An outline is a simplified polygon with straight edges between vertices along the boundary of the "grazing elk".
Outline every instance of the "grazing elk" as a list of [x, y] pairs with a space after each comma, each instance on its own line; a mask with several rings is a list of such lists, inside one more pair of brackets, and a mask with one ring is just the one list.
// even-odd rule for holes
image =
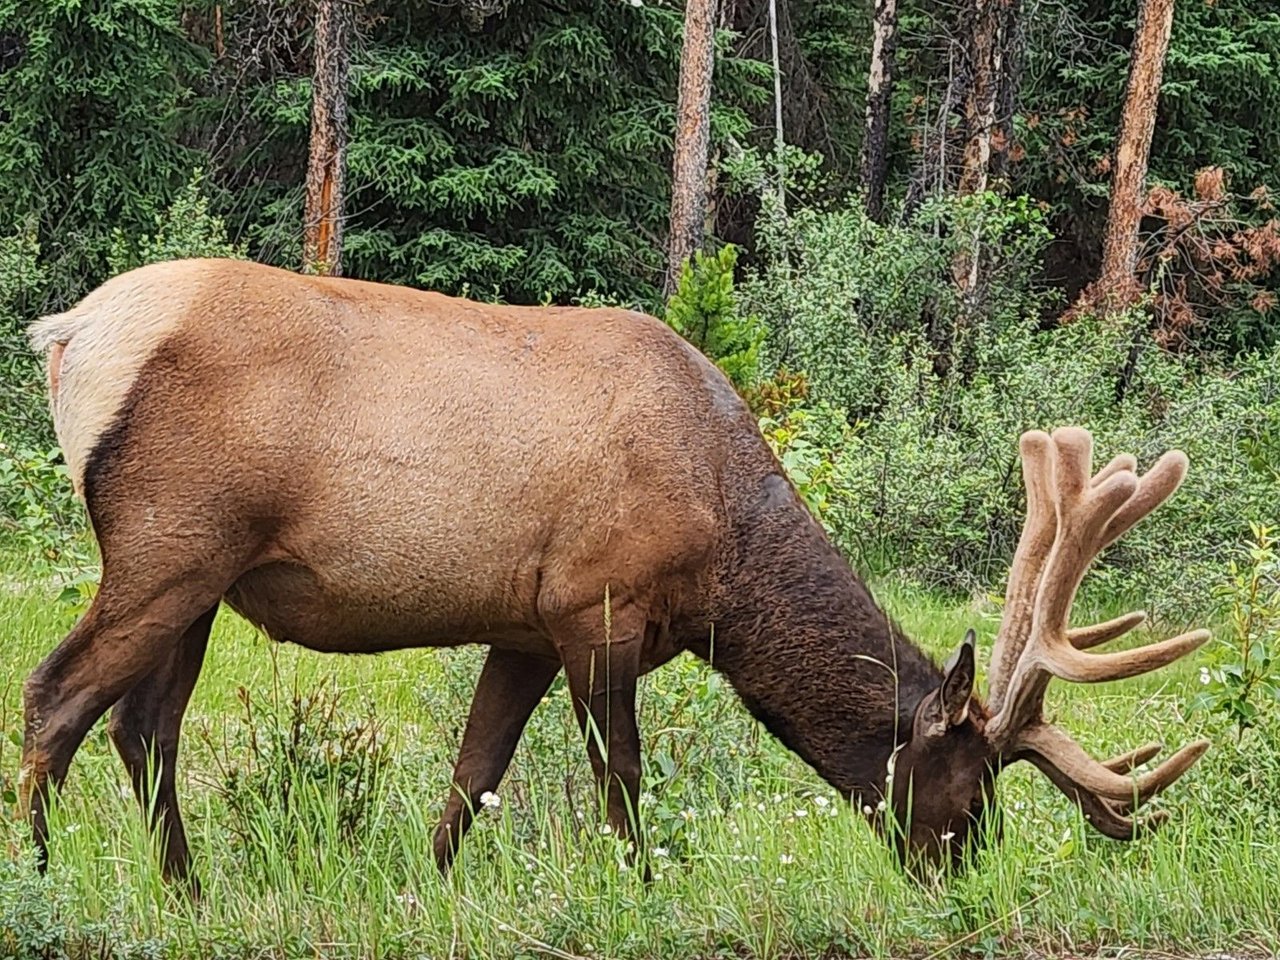
[[219, 603], [225, 602], [273, 638], [336, 653], [481, 643], [488, 645], [433, 853], [447, 870], [481, 794], [497, 788], [528, 718], [562, 668], [579, 722], [603, 731], [587, 745], [614, 829], [630, 836], [641, 771], [635, 700], [637, 678], [685, 650], [713, 661], [757, 719], [848, 799], [896, 813], [898, 854], [948, 863], [979, 828], [997, 772], [1019, 759], [1037, 765], [1107, 837], [1129, 838], [1162, 815], [1139, 821], [1134, 809], [1180, 776], [1208, 746], [1196, 742], [1143, 776], [1128, 775], [1160, 750], [1155, 745], [1100, 763], [1041, 715], [1050, 677], [1081, 683], [1130, 676], [1168, 664], [1205, 641], [1203, 630], [1122, 653], [1084, 652], [1137, 626], [1141, 613], [1084, 629], [1067, 627], [1073, 597], [1091, 559], [1173, 492], [1187, 468], [1183, 454], [1168, 453], [1140, 478], [1133, 458], [1121, 455], [1091, 477], [1091, 436], [1077, 428], [1024, 435], [1021, 452], [1029, 506], [992, 662], [988, 703], [976, 699], [973, 632], [941, 670], [884, 615], [789, 484], [748, 409], [716, 367], [655, 318], [619, 310], [492, 306], [388, 285], [302, 276], [253, 263], [195, 259], [143, 267], [110, 280], [68, 312], [37, 321], [30, 336], [47, 355], [53, 419], [77, 493], [85, 502], [104, 561], [100, 589], [85, 616], [26, 681], [22, 787], [42, 865], [47, 861], [45, 805], [89, 727], [114, 704], [108, 731], [144, 801], [155, 786], [167, 875], [185, 875], [189, 857], [174, 784], [180, 726]]

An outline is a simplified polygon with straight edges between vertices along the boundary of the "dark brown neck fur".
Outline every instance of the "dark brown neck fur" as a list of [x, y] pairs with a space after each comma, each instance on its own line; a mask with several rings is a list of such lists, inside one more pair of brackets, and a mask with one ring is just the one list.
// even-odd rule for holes
[[895, 746], [909, 738], [915, 709], [922, 698], [941, 684], [942, 671], [889, 620], [781, 474], [770, 468], [739, 488], [730, 507], [731, 533], [722, 549], [711, 586], [713, 639], [692, 648], [726, 675], [752, 714], [835, 788], [864, 802], [877, 803], [883, 792], [887, 762]]

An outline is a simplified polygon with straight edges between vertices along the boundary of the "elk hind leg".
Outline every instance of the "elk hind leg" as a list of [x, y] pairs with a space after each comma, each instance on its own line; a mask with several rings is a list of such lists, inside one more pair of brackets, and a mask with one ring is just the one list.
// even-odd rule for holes
[[180, 880], [188, 875], [189, 853], [176, 792], [176, 765], [182, 719], [200, 673], [212, 624], [217, 610], [216, 604], [198, 617], [185, 632], [178, 643], [164, 652], [159, 663], [115, 704], [107, 730], [130, 775], [136, 797], [145, 811], [154, 801], [151, 811], [151, 828], [159, 828], [164, 876]]
[[101, 586], [89, 610], [61, 643], [31, 674], [24, 685], [25, 728], [20, 779], [22, 804], [29, 817], [41, 871], [47, 866], [48, 841], [47, 808], [51, 789], [60, 788], [75, 753], [91, 726], [151, 671], [162, 665], [172, 646], [204, 612], [216, 603], [221, 592], [198, 577], [168, 579], [158, 588], [140, 593], [136, 581], [114, 579], [106, 570]]

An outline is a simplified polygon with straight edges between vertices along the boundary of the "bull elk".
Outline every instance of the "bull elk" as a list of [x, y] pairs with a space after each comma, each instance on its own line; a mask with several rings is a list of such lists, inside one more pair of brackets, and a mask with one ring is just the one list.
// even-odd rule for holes
[[586, 740], [613, 829], [631, 837], [642, 764], [635, 710], [636, 679], [685, 650], [713, 662], [757, 720], [859, 809], [885, 803], [892, 817], [871, 817], [905, 861], [951, 863], [978, 840], [997, 773], [1017, 760], [1032, 762], [1108, 837], [1125, 840], [1160, 822], [1135, 810], [1185, 772], [1209, 745], [1195, 742], [1142, 776], [1129, 775], [1160, 751], [1157, 744], [1100, 763], [1041, 715], [1049, 679], [1089, 682], [1128, 677], [1166, 665], [1201, 645], [1204, 630], [1119, 653], [1085, 652], [1139, 625], [1140, 612], [1091, 627], [1068, 627], [1072, 599], [1091, 559], [1175, 491], [1188, 465], [1181, 452], [1167, 453], [1142, 477], [1133, 458], [1121, 455], [1091, 476], [1091, 436], [1078, 428], [1024, 434], [1020, 448], [1029, 504], [992, 660], [987, 703], [976, 698], [973, 631], [943, 670], [891, 622], [815, 521], [766, 444], [749, 409], [713, 364], [655, 318], [623, 310], [492, 306], [383, 284], [313, 277], [240, 261], [187, 260], [144, 267], [110, 279], [68, 312], [36, 321], [31, 342], [46, 354], [55, 431], [102, 552], [102, 580], [89, 610], [24, 684], [23, 791], [42, 868], [47, 862], [46, 804], [90, 726], [114, 704], [108, 731], [143, 801], [153, 794], [166, 875], [185, 876], [190, 861], [174, 783], [181, 720], [200, 670], [216, 608], [223, 602], [275, 639], [334, 653], [481, 643], [488, 646], [433, 849], [446, 871], [482, 793], [497, 789], [530, 714], [563, 668], [579, 724], [604, 732]]

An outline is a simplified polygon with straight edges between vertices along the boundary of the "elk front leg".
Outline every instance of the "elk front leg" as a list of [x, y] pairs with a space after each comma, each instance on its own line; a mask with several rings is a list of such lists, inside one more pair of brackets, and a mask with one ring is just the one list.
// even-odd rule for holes
[[[189, 853], [176, 793], [176, 765], [182, 719], [200, 673], [212, 624], [217, 610], [215, 605], [196, 620], [155, 669], [145, 676], [113, 707], [108, 732], [129, 773], [137, 799], [145, 812], [154, 795], [155, 805], [151, 812], [152, 828], [161, 827], [163, 873], [168, 879], [182, 879], [188, 877]], [[198, 885], [191, 879], [193, 893], [198, 892]], [[158, 784], [152, 779], [157, 770]]]
[[453, 778], [453, 786], [434, 839], [434, 854], [438, 868], [443, 873], [447, 871], [472, 823], [474, 810], [484, 792], [495, 791], [506, 771], [527, 721], [559, 672], [560, 664], [554, 660], [495, 648], [490, 651], [481, 672], [470, 710]]
[[636, 840], [637, 853], [641, 836], [638, 819], [638, 803], [641, 772], [640, 738], [634, 709], [645, 623], [634, 621], [634, 607], [613, 606], [611, 627], [606, 631], [603, 607], [580, 616], [553, 636], [561, 652], [575, 713], [586, 738], [589, 755], [598, 784], [605, 791], [608, 823], [619, 836]]

